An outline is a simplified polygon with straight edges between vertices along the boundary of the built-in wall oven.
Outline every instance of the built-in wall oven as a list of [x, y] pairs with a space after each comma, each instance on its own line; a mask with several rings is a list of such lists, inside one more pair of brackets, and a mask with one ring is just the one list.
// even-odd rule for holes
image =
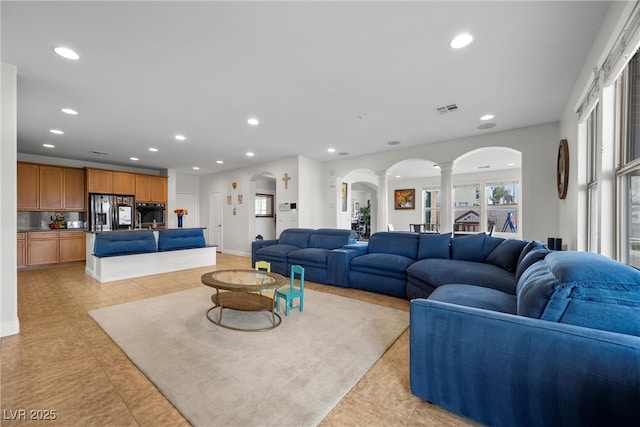
[[165, 227], [165, 211], [166, 207], [165, 204], [159, 203], [136, 203], [136, 208], [137, 218], [142, 228], [155, 227], [153, 226], [161, 227]]

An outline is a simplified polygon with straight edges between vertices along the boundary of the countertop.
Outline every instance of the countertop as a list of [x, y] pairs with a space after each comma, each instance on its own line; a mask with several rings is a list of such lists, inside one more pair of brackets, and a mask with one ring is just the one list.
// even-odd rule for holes
[[108, 231], [95, 231], [85, 230], [88, 232], [93, 234], [104, 233], [117, 233], [135, 231], [151, 231], [174, 230], [179, 230], [202, 229], [206, 229], [206, 227], [182, 227], [184, 228], [170, 227], [172, 228], [166, 227], [162, 228], [158, 227], [159, 228], [137, 228], [129, 230], [129, 229], [114, 230]]
[[75, 228], [61, 228], [57, 229], [47, 228], [27, 228], [25, 229], [17, 229], [18, 234], [19, 233], [26, 232], [49, 232], [58, 231], [65, 232], [70, 231], [83, 232], [87, 231], [86, 229], [82, 228], [79, 229]]

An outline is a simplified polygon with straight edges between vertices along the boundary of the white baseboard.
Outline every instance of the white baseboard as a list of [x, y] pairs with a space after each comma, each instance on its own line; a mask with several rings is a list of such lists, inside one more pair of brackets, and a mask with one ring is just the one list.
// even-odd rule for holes
[[19, 324], [19, 319], [15, 318], [17, 319], [11, 321], [0, 323], [0, 337], [4, 337], [12, 335], [18, 334], [20, 329]]

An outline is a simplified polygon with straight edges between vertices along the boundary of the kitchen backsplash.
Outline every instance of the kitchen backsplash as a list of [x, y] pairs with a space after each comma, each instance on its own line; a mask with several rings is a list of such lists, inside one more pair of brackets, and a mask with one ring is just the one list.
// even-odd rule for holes
[[84, 212], [23, 212], [19, 211], [17, 214], [17, 230], [42, 229], [50, 229], [49, 225], [52, 223], [51, 216], [58, 214], [64, 214], [64, 221], [86, 221]]

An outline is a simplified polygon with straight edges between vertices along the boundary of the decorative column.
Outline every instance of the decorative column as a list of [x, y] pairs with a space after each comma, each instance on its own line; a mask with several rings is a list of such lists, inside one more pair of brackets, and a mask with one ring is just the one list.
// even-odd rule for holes
[[443, 233], [453, 232], [453, 184], [452, 173], [454, 165], [453, 162], [445, 162], [437, 164], [440, 168], [441, 180], [440, 200], [441, 204], [440, 211], [440, 232]]
[[388, 170], [374, 172], [378, 177], [377, 202], [377, 215], [376, 230], [371, 230], [371, 234], [376, 231], [386, 231], [388, 222], [388, 211], [389, 207], [388, 200]]

